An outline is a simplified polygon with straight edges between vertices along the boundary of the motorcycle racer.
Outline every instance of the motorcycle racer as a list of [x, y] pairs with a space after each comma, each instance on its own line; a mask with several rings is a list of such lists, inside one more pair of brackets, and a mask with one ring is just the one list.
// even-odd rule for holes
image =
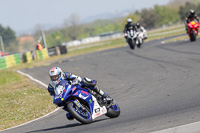
[[[48, 89], [48, 91], [52, 98], [54, 99], [55, 95], [54, 89], [55, 85], [59, 83], [59, 82], [63, 80], [70, 81], [71, 81], [71, 84], [74, 85], [80, 84], [85, 87], [86, 87], [91, 90], [92, 90], [101, 96], [104, 103], [107, 100], [112, 100], [109, 96], [108, 98], [108, 94], [104, 92], [100, 89], [99, 89], [97, 85], [97, 81], [95, 80], [94, 80], [87, 78], [82, 78], [79, 76], [77, 76], [71, 73], [67, 72], [64, 72], [60, 69], [62, 68], [56, 67], [52, 67], [54, 68], [51, 68], [49, 72], [50, 82], [47, 89]], [[66, 115], [69, 120], [72, 120], [73, 118], [68, 112]]]
[[127, 42], [128, 42], [127, 37], [127, 31], [133, 30], [133, 31], [137, 30], [135, 28], [135, 24], [133, 23], [131, 18], [128, 18], [127, 20], [127, 24], [125, 25], [124, 29], [123, 33], [124, 31], [124, 37], [125, 37]]
[[191, 9], [188, 16], [186, 18], [185, 24], [187, 35], [188, 33], [188, 23], [191, 21], [196, 20], [199, 24], [199, 19], [195, 13], [195, 11]]
[[147, 31], [146, 30], [143, 26], [142, 27], [138, 21], [136, 24], [136, 32], [138, 32], [142, 33], [143, 39], [147, 39]]

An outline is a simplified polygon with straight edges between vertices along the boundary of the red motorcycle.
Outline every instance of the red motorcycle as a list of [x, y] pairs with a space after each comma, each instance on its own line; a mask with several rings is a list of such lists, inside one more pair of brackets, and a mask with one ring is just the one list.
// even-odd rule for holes
[[188, 34], [190, 38], [190, 41], [196, 41], [196, 37], [198, 34], [199, 27], [199, 23], [196, 21], [190, 21], [188, 24]]

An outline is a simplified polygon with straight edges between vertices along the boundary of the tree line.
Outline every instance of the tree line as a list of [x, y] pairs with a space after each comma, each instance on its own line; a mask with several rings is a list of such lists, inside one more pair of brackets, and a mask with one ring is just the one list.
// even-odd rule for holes
[[194, 9], [199, 16], [200, 14], [200, 2], [197, 0], [173, 0], [167, 5], [156, 5], [152, 8], [147, 9], [143, 9], [140, 11], [136, 11], [123, 18], [116, 18], [104, 20], [97, 20], [93, 22], [84, 24], [80, 24], [79, 21], [79, 17], [75, 14], [70, 17], [66, 22], [67, 23], [65, 27], [58, 30], [52, 30], [48, 32], [47, 33], [47, 37], [48, 45], [51, 46], [57, 45], [61, 44], [61, 42], [74, 40], [81, 39], [86, 37], [98, 35], [99, 34], [108, 32], [113, 31], [118, 31], [122, 32], [127, 19], [128, 18], [132, 18], [134, 23], [138, 22], [147, 29], [151, 29], [156, 28], [163, 26], [168, 26], [173, 25], [184, 22], [186, 17], [188, 14], [190, 9]]
[[[5, 27], [0, 24], [0, 36], [1, 36], [3, 41], [4, 47], [6, 50], [7, 51], [17, 52], [16, 51], [17, 48], [18, 50], [17, 41], [16, 32], [12, 29], [9, 27]], [[0, 44], [0, 51], [2, 51], [2, 48]]]

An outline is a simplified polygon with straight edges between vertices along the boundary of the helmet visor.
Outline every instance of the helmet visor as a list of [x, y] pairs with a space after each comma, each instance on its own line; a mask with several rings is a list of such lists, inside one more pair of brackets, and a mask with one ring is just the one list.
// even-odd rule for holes
[[56, 76], [50, 76], [50, 79], [53, 81], [57, 81], [59, 77], [59, 75], [54, 75]]

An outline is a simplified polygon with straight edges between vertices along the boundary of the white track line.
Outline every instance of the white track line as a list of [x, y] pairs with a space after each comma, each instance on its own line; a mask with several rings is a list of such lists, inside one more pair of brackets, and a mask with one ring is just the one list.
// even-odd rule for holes
[[[0, 132], [7, 131], [8, 130], [22, 126], [23, 126], [30, 123], [38, 120], [48, 116], [55, 112], [59, 110], [61, 108], [56, 108], [55, 110], [43, 116], [36, 119], [30, 121], [23, 124], [21, 124], [17, 126], [12, 127], [1, 131]], [[18, 70], [17, 71], [17, 72], [25, 76], [26, 76], [32, 80], [42, 85], [47, 88], [49, 86], [44, 83], [36, 79], [29, 75]]]
[[26, 76], [32, 80], [42, 85], [46, 88], [49, 86], [44, 83], [36, 79], [29, 75], [18, 70], [17, 71], [17, 72], [25, 76]]

